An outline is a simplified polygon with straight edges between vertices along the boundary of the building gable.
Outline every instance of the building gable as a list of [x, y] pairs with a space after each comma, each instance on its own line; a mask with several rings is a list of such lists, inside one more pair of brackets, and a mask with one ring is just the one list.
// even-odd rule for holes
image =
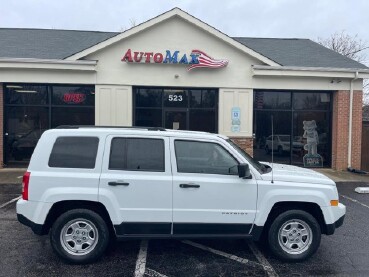
[[145, 22], [109, 39], [108, 39], [82, 51], [68, 57], [67, 60], [75, 60], [83, 58], [89, 55], [106, 47], [116, 43], [131, 36], [139, 33], [159, 23], [167, 20], [174, 17], [179, 17], [188, 22], [196, 26], [204, 31], [217, 37], [227, 43], [238, 49], [259, 60], [263, 63], [267, 65], [271, 65], [278, 66], [279, 64], [272, 60], [262, 55], [248, 47], [224, 34], [218, 30], [187, 13], [178, 8], [175, 8], [171, 10]]
[[[97, 61], [97, 83], [103, 84], [116, 83], [127, 85], [137, 84], [153, 86], [165, 84], [169, 86], [178, 86], [191, 84], [191, 86], [205, 86], [210, 78], [214, 80], [210, 86], [219, 87], [226, 86], [231, 79], [234, 86], [250, 86], [252, 73], [252, 65], [266, 65], [265, 63], [211, 34], [205, 30], [196, 26], [179, 16], [173, 16], [144, 30], [94, 52], [84, 57], [83, 59]], [[208, 65], [213, 68], [202, 68]], [[202, 64], [197, 64], [200, 60]], [[204, 56], [207, 60], [203, 61]]]

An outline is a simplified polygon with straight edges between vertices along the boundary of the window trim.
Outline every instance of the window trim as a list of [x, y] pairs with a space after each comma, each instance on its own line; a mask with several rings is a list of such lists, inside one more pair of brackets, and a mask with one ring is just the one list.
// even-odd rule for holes
[[[144, 172], [166, 172], [165, 157], [166, 150], [165, 149], [165, 140], [162, 138], [141, 137], [122, 136], [113, 136], [110, 141], [110, 146], [108, 162], [108, 166], [107, 170], [110, 171], [125, 171]], [[163, 170], [157, 170], [129, 169], [115, 168], [111, 168], [111, 160], [112, 148], [112, 144], [114, 139], [120, 139], [124, 140], [124, 147], [125, 151], [124, 156], [124, 165], [127, 167], [127, 139], [135, 139], [154, 140], [158, 140], [162, 141], [163, 145]]]
[[206, 143], [215, 144], [219, 146], [229, 154], [234, 160], [237, 164], [237, 166], [241, 164], [240, 163], [236, 157], [227, 149], [221, 144], [215, 141], [207, 141], [188, 139], [178, 139], [174, 138], [173, 143], [174, 152], [176, 161], [176, 173], [179, 174], [200, 174], [213, 175], [232, 176], [238, 176], [238, 172], [235, 174], [226, 174], [212, 173], [192, 172], [182, 172], [178, 170], [178, 159], [176, 147], [176, 141], [194, 142], [201, 143]]

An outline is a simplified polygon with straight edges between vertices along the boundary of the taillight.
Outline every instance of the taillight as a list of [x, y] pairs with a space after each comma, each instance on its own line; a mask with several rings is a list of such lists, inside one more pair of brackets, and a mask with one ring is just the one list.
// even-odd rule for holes
[[28, 200], [29, 192], [29, 182], [31, 173], [29, 172], [25, 172], [23, 176], [22, 187], [22, 196], [23, 200]]

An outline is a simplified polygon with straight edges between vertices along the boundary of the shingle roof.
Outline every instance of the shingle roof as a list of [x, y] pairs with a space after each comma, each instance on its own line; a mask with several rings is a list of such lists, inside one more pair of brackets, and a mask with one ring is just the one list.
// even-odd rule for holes
[[59, 59], [63, 59], [118, 34], [114, 32], [77, 31], [67, 30], [43, 29], [22, 29], [0, 28], [0, 57], [19, 58]]
[[[68, 30], [44, 29], [26, 29], [0, 28], [0, 57], [17, 58], [61, 59], [64, 59], [72, 55], [119, 34], [120, 33], [114, 32], [80, 31]], [[264, 56], [284, 66], [321, 67], [346, 68], [351, 68], [366, 69], [367, 67], [324, 47], [308, 39], [286, 39], [264, 38], [250, 38], [238, 37], [234, 39]]]
[[264, 38], [250, 38], [238, 37], [234, 39], [257, 52], [284, 66], [318, 67], [343, 68], [348, 68], [367, 69], [366, 66], [342, 55], [308, 39], [286, 39]]

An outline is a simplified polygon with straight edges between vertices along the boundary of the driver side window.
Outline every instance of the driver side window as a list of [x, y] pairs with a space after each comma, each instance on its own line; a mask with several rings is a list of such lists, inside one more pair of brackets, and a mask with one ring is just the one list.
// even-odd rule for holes
[[199, 173], [210, 174], [233, 175], [238, 175], [238, 163], [232, 155], [219, 144], [206, 142], [194, 141], [176, 140], [174, 144], [177, 163], [177, 171], [181, 173]]

